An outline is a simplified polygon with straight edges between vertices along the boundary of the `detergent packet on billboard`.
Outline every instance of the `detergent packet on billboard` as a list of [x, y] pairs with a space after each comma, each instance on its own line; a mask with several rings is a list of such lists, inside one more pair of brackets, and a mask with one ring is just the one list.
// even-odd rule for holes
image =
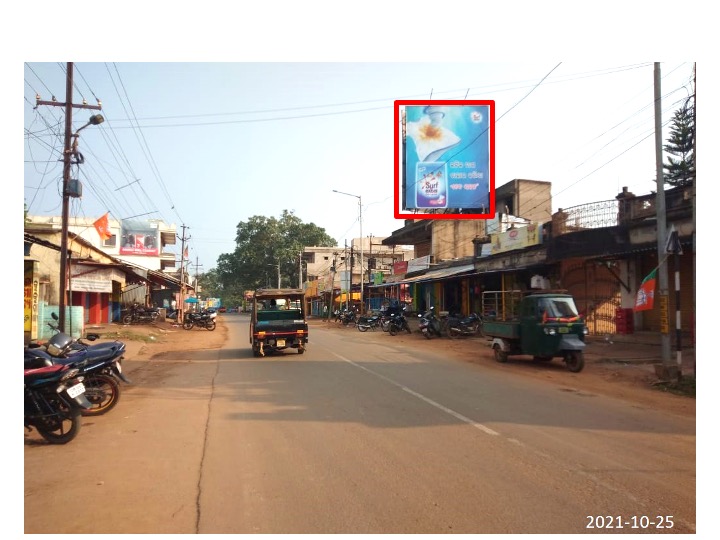
[[419, 162], [416, 164], [415, 187], [415, 198], [416, 208], [430, 209], [431, 208], [447, 208], [448, 183], [447, 180], [447, 166], [445, 162]]

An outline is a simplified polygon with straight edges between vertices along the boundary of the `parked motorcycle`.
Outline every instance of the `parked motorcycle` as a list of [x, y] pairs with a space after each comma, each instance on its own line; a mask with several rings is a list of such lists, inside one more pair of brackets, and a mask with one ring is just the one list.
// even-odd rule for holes
[[343, 326], [347, 326], [352, 324], [356, 324], [357, 320], [357, 316], [356, 312], [352, 309], [346, 309], [340, 312], [336, 318]]
[[433, 306], [424, 313], [418, 315], [420, 319], [419, 330], [426, 339], [432, 339], [432, 337], [440, 337], [442, 336], [440, 319], [435, 315], [434, 306]]
[[183, 328], [186, 330], [190, 330], [194, 327], [204, 328], [210, 331], [214, 330], [216, 326], [215, 318], [217, 314], [208, 312], [207, 310], [202, 310], [199, 312], [189, 312], [185, 313], [183, 324]]
[[65, 365], [72, 368], [77, 368], [84, 378], [85, 396], [92, 406], [82, 411], [83, 416], [97, 416], [107, 413], [117, 405], [121, 392], [119, 381], [132, 384], [122, 373], [122, 362], [126, 347], [124, 343], [119, 341], [91, 345], [81, 340], [75, 340], [65, 333], [58, 333], [50, 339], [46, 345], [41, 347], [29, 347], [24, 350], [25, 369], [47, 367], [53, 365]]
[[388, 332], [390, 327], [390, 321], [392, 316], [403, 312], [407, 309], [401, 306], [397, 299], [391, 299], [388, 304], [384, 305], [386, 306], [380, 310], [380, 326], [383, 331]]
[[379, 315], [374, 315], [365, 317], [363, 316], [359, 317], [356, 323], [357, 328], [361, 332], [365, 332], [369, 329], [375, 330], [376, 328], [380, 326], [381, 318]]
[[453, 339], [462, 336], [471, 336], [479, 334], [483, 335], [482, 331], [483, 323], [482, 319], [477, 313], [472, 313], [467, 317], [463, 318], [456, 316], [450, 316], [447, 321], [447, 326], [446, 333], [449, 338]]
[[387, 332], [389, 332], [391, 317], [390, 315], [383, 313], [381, 313], [379, 321], [379, 325], [382, 331]]
[[64, 365], [57, 364], [33, 369], [24, 369], [24, 426], [29, 431], [35, 428], [46, 441], [52, 444], [65, 444], [73, 440], [79, 433], [81, 426], [81, 411], [91, 408], [91, 403], [86, 399], [83, 377], [79, 375], [79, 369]]
[[389, 334], [393, 336], [400, 332], [404, 330], [409, 334], [412, 332], [408, 324], [407, 318], [405, 316], [403, 312], [390, 315], [389, 319], [388, 330]]
[[159, 308], [149, 308], [138, 305], [140, 304], [135, 303], [122, 318], [123, 324], [141, 323], [154, 322], [159, 316]]

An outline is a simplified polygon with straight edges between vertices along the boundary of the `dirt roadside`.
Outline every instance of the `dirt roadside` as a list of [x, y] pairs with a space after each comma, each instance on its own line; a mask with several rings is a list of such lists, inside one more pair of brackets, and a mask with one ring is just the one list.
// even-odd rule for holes
[[[570, 373], [560, 360], [538, 364], [528, 359], [511, 359], [508, 363], [500, 364], [495, 361], [488, 341], [482, 338], [467, 338], [451, 340], [446, 338], [427, 340], [416, 333], [391, 336], [376, 330], [377, 337], [392, 339], [394, 344], [433, 350], [457, 361], [479, 364], [488, 369], [500, 370], [514, 375], [528, 377], [558, 385], [565, 391], [581, 393], [586, 396], [603, 395], [619, 398], [633, 403], [637, 406], [685, 416], [696, 416], [696, 398], [671, 393], [664, 385], [660, 385], [653, 366], [661, 360], [659, 347], [637, 339], [624, 341], [590, 337], [585, 353], [586, 366], [581, 373]], [[233, 315], [218, 315], [216, 331], [195, 328], [188, 331], [170, 322], [136, 325], [107, 325], [103, 327], [87, 328], [88, 332], [99, 332], [103, 339], [120, 339], [126, 343], [127, 349], [124, 365], [128, 374], [151, 361], [158, 361], [172, 353], [199, 350], [216, 349], [222, 347], [228, 337], [228, 329], [224, 322], [225, 317], [244, 317]], [[340, 333], [357, 332], [355, 327], [344, 327], [337, 323], [315, 319], [309, 321], [310, 326]], [[686, 352], [683, 373], [693, 374], [694, 350]], [[312, 353], [312, 340], [307, 352]]]

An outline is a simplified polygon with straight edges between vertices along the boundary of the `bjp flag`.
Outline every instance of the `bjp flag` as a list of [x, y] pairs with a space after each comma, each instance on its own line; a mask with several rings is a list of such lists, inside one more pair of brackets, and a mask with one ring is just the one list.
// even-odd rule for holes
[[655, 290], [657, 269], [655, 269], [647, 276], [643, 280], [637, 294], [635, 304], [634, 311], [652, 310], [654, 305], [654, 294]]
[[101, 217], [94, 222], [94, 226], [100, 236], [101, 240], [106, 240], [112, 237], [112, 235], [109, 231], [108, 214], [107, 213]]

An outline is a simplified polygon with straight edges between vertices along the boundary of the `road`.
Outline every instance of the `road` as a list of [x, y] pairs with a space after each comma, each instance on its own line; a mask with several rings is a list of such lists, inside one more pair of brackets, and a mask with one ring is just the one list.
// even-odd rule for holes
[[24, 450], [24, 533], [150, 533], [158, 534], [205, 533], [694, 533], [696, 500], [695, 420], [636, 407], [624, 401], [584, 393], [451, 359], [417, 339], [411, 347], [382, 332], [340, 332], [312, 327], [309, 352], [254, 359], [247, 343], [247, 318], [226, 317], [230, 337], [222, 349], [187, 352], [148, 362], [133, 373], [135, 385], [126, 388], [116, 409], [101, 417], [85, 419], [79, 438], [64, 446], [46, 445], [35, 435], [26, 438]]

